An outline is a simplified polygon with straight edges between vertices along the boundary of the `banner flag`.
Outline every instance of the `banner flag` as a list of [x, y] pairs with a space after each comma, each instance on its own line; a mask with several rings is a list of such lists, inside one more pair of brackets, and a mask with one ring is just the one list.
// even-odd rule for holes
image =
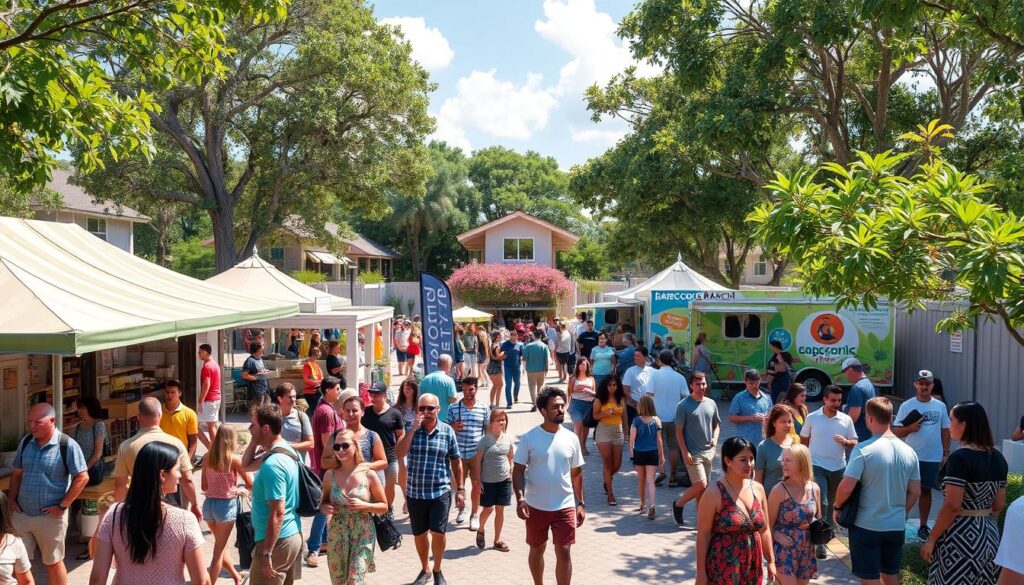
[[444, 281], [433, 274], [421, 272], [420, 278], [422, 317], [422, 355], [424, 363], [424, 373], [428, 374], [436, 370], [438, 357], [442, 354], [453, 355], [454, 347], [454, 323], [452, 315], [452, 298], [448, 287]]

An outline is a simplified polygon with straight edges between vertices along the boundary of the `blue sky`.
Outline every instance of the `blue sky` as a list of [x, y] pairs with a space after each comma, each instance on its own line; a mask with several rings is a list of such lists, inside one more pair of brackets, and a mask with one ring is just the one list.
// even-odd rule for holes
[[[434, 137], [469, 150], [501, 144], [519, 151], [531, 149], [556, 158], [564, 170], [604, 151], [626, 132], [625, 125], [617, 121], [591, 122], [581, 94], [592, 82], [601, 84], [633, 62], [628, 50], [614, 34], [619, 22], [632, 6], [632, 2], [605, 0], [482, 0], [472, 1], [438, 0], [381, 0], [375, 4], [376, 18], [401, 27], [413, 47], [414, 56], [430, 73], [438, 88], [432, 97], [430, 110], [439, 123]], [[641, 65], [641, 73], [655, 73], [651, 66]]]

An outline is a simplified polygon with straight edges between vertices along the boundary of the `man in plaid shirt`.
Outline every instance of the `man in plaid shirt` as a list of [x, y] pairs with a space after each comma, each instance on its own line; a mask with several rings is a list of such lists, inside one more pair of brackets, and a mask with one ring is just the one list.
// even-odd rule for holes
[[[467, 377], [462, 380], [463, 399], [448, 409], [448, 423], [454, 429], [461, 454], [463, 472], [463, 480], [471, 480], [471, 513], [469, 529], [474, 532], [479, 529], [479, 507], [482, 485], [479, 481], [479, 465], [473, 465], [478, 443], [482, 439], [491, 409], [476, 402], [477, 386], [477, 377]], [[466, 520], [466, 507], [461, 505], [455, 520], [456, 524], [460, 524]]]
[[[432, 580], [434, 585], [447, 585], [441, 570], [441, 564], [446, 545], [445, 533], [451, 502], [451, 492], [456, 491], [456, 504], [460, 509], [465, 507], [465, 490], [461, 487], [463, 474], [459, 446], [455, 432], [447, 423], [437, 420], [440, 407], [436, 395], [424, 394], [419, 397], [416, 416], [410, 430], [398, 445], [398, 458], [408, 456], [408, 481], [406, 491], [410, 522], [421, 564], [421, 571], [412, 585], [428, 585]], [[433, 568], [428, 563], [428, 550], [433, 553]]]

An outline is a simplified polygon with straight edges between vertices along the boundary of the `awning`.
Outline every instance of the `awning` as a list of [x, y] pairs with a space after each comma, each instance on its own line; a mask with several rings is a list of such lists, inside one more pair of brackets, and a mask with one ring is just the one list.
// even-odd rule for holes
[[72, 355], [237, 326], [295, 314], [298, 310], [297, 303], [268, 300], [252, 294], [243, 294], [188, 277], [144, 260], [103, 241], [76, 225], [2, 217], [0, 221], [0, 317], [0, 352]]
[[471, 322], [490, 322], [492, 317], [491, 314], [466, 306], [453, 310], [453, 320], [458, 323]]
[[741, 306], [726, 304], [711, 304], [701, 305], [699, 304], [694, 306], [697, 311], [705, 313], [718, 313], [741, 314], [747, 313], [758, 314], [773, 314], [779, 312], [778, 308], [769, 306]]
[[608, 301], [606, 302], [598, 302], [579, 305], [575, 305], [575, 310], [611, 309], [614, 308], [637, 308], [637, 303], [629, 303]]
[[257, 290], [261, 296], [285, 302], [298, 303], [301, 313], [319, 313], [351, 306], [350, 300], [321, 291], [304, 284], [285, 274], [268, 262], [264, 261], [254, 251], [254, 255], [244, 260], [231, 269], [209, 278], [206, 282], [244, 293]]
[[264, 322], [252, 323], [249, 327], [256, 328], [289, 328], [312, 329], [334, 328], [343, 329], [351, 327], [363, 327], [393, 318], [394, 308], [390, 306], [352, 306], [347, 308], [321, 313], [301, 313], [287, 317]]
[[333, 254], [323, 251], [318, 251], [306, 250], [307, 258], [315, 262], [322, 264], [344, 264], [348, 263], [347, 259], [343, 261]]

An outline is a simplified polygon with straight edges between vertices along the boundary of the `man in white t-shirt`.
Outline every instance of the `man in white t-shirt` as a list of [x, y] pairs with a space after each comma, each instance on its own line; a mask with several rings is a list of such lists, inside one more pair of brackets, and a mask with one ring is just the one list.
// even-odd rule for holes
[[584, 521], [583, 479], [582, 468], [584, 462], [578, 437], [563, 426], [567, 398], [565, 392], [549, 385], [543, 389], [537, 398], [536, 404], [545, 421], [522, 436], [514, 456], [513, 487], [517, 502], [517, 515], [526, 522], [526, 540], [529, 547], [529, 567], [535, 583], [543, 583], [544, 555], [550, 529], [556, 552], [556, 582], [560, 585], [569, 585], [572, 572], [570, 548], [575, 542], [575, 531]]
[[[822, 408], [809, 414], [806, 418], [800, 434], [804, 443], [810, 451], [812, 459], [814, 478], [819, 487], [823, 501], [822, 511], [829, 522], [833, 523], [833, 507], [836, 491], [843, 477], [846, 466], [846, 449], [857, 444], [857, 434], [852, 418], [839, 410], [842, 403], [842, 391], [838, 386], [830, 385], [825, 388]], [[817, 557], [823, 560], [826, 556], [825, 545], [817, 545], [816, 550]]]
[[633, 361], [634, 365], [627, 369], [623, 377], [622, 382], [627, 404], [627, 424], [630, 428], [633, 420], [637, 415], [637, 407], [642, 394], [642, 389], [655, 369], [648, 364], [648, 349], [642, 345], [637, 347], [633, 354]]
[[1002, 537], [995, 561], [1002, 569], [998, 585], [1024, 585], [1024, 558], [1020, 554], [1021, 549], [1024, 548], [1024, 498], [1019, 498], [1007, 508]]
[[916, 396], [902, 403], [893, 422], [892, 432], [914, 450], [918, 457], [921, 477], [921, 493], [918, 503], [919, 509], [920, 527], [917, 534], [922, 541], [927, 541], [930, 534], [928, 523], [932, 499], [932, 490], [940, 487], [936, 484], [939, 467], [950, 453], [950, 422], [946, 405], [941, 401], [932, 397], [934, 378], [930, 370], [920, 370], [915, 380]]

